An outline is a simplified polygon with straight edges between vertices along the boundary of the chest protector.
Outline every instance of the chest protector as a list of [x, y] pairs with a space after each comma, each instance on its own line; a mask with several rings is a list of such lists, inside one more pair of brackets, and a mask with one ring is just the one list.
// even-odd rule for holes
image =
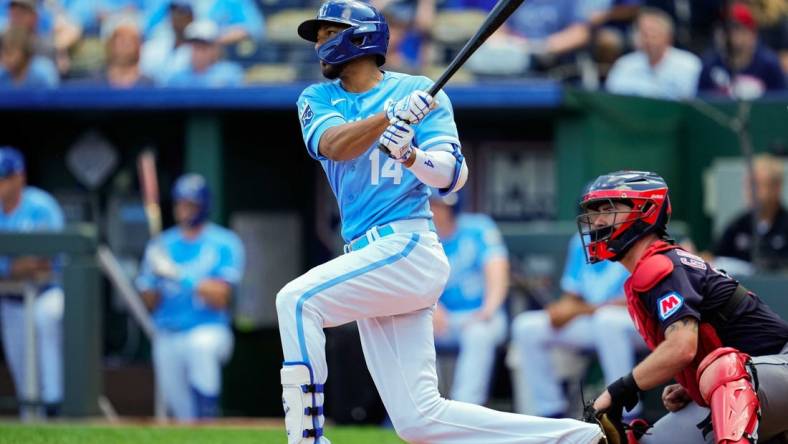
[[[643, 303], [640, 294], [646, 293], [671, 274], [674, 266], [671, 260], [663, 254], [679, 247], [663, 241], [657, 241], [648, 248], [636, 266], [634, 271], [625, 284], [628, 310], [636, 328], [652, 352], [665, 339], [656, 316], [652, 314], [652, 310]], [[699, 328], [699, 337], [697, 353], [692, 363], [673, 377], [688, 391], [693, 401], [702, 406], [709, 406], [704, 400], [698, 385], [696, 373], [701, 361], [710, 353], [722, 345], [714, 327], [706, 322], [701, 322]]]

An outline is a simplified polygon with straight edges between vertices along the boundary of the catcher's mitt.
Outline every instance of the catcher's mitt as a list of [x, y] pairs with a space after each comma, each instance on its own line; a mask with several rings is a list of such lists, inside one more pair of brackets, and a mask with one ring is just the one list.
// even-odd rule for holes
[[600, 413], [594, 408], [592, 403], [589, 403], [585, 406], [582, 420], [586, 422], [599, 424], [605, 436], [605, 444], [627, 444], [627, 435], [620, 417], [616, 418], [612, 417], [605, 412]]

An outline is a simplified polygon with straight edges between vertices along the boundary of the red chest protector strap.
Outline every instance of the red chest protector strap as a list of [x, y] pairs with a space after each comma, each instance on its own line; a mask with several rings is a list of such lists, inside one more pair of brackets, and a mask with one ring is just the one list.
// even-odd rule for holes
[[638, 265], [631, 277], [633, 291], [634, 290], [639, 293], [647, 292], [672, 273], [674, 267], [672, 261], [664, 255], [660, 254], [656, 254], [641, 261]]

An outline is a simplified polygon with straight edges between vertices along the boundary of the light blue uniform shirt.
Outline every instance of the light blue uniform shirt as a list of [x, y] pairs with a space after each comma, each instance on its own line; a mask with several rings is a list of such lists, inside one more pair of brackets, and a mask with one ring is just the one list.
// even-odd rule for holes
[[606, 81], [606, 89], [612, 93], [676, 100], [694, 97], [702, 67], [701, 60], [690, 52], [671, 47], [656, 66], [651, 66], [645, 53], [637, 51], [625, 55], [619, 58], [612, 67]]
[[[64, 226], [64, 218], [61, 208], [52, 196], [39, 188], [28, 186], [23, 190], [20, 203], [10, 214], [6, 214], [0, 207], [0, 231], [7, 232], [61, 231]], [[0, 276], [7, 277], [10, 270], [10, 257], [0, 257]]]
[[[149, 242], [143, 259], [141, 272], [135, 282], [139, 291], [157, 291], [160, 296], [159, 304], [152, 313], [154, 323], [158, 328], [171, 331], [184, 331], [203, 324], [220, 324], [229, 325], [229, 315], [227, 311], [211, 308], [196, 292], [196, 288], [203, 279], [216, 279], [224, 281], [235, 287], [241, 282], [245, 256], [243, 246], [237, 235], [231, 231], [214, 224], [208, 223], [196, 239], [185, 239], [179, 227], [170, 228]], [[163, 277], [155, 274], [151, 261], [151, 257], [155, 248], [161, 248], [177, 267], [178, 275], [175, 279]]]
[[239, 64], [225, 61], [220, 61], [210, 66], [206, 71], [198, 73], [194, 71], [190, 65], [181, 71], [173, 73], [171, 77], [165, 81], [165, 85], [169, 87], [185, 87], [204, 88], [235, 87], [242, 86], [244, 77], [243, 71]]
[[509, 256], [502, 237], [494, 221], [486, 215], [480, 214], [460, 214], [456, 221], [456, 231], [450, 238], [441, 240], [451, 267], [450, 276], [440, 300], [441, 304], [449, 311], [462, 311], [479, 309], [483, 304], [486, 281], [484, 271], [485, 265], [492, 259]]
[[566, 264], [561, 281], [561, 289], [565, 292], [579, 295], [587, 302], [593, 305], [598, 305], [624, 297], [624, 283], [629, 276], [629, 271], [618, 262], [604, 261], [588, 265], [579, 234], [575, 234], [569, 242]]
[[21, 83], [15, 83], [10, 73], [4, 69], [0, 67], [0, 87], [17, 88], [52, 88], [58, 86], [59, 82], [59, 76], [56, 68], [53, 62], [48, 58], [41, 56], [33, 56], [30, 63], [26, 76]]
[[508, 22], [508, 26], [517, 33], [524, 37], [537, 40], [544, 39], [577, 23], [581, 23], [587, 20], [586, 15], [590, 12], [583, 9], [581, 0], [530, 0], [521, 5], [512, 15]]
[[[330, 127], [367, 118], [383, 111], [384, 102], [388, 99], [400, 100], [415, 90], [428, 90], [433, 81], [425, 77], [391, 72], [385, 72], [382, 79], [374, 88], [362, 93], [351, 93], [344, 90], [339, 80], [312, 85], [303, 91], [297, 102], [303, 138], [310, 156], [320, 161], [338, 202], [342, 221], [342, 235], [346, 243], [358, 237], [374, 226], [379, 226], [399, 220], [433, 217], [428, 202], [430, 189], [399, 163], [379, 151], [376, 142], [357, 158], [346, 161], [332, 161], [321, 155], [318, 149], [320, 137]], [[459, 150], [459, 142], [450, 101], [446, 94], [440, 91], [437, 96], [439, 107], [430, 112], [420, 123], [414, 126], [415, 133], [414, 144], [424, 151], [441, 144], [454, 144]]]
[[[264, 34], [264, 19], [254, 0], [193, 0], [189, 2], [192, 8], [195, 22], [199, 21], [210, 20], [218, 25], [221, 33], [232, 27], [242, 27], [253, 40], [261, 40]], [[144, 28], [144, 33], [148, 39], [159, 32], [172, 33], [172, 27], [169, 21], [169, 10], [171, 1], [161, 1], [154, 6], [151, 13], [147, 16]]]
[[[130, 14], [139, 14], [144, 16], [154, 1], [148, 0], [71, 0], [64, 2], [64, 6], [70, 19], [81, 27], [86, 34], [98, 34], [101, 30], [101, 17], [110, 17], [114, 15]], [[155, 3], [160, 4], [157, 0]]]

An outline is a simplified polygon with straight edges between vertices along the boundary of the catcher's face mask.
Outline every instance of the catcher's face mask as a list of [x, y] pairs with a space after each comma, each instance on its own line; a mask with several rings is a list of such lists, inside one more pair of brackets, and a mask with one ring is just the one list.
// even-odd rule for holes
[[607, 245], [609, 241], [615, 238], [635, 221], [641, 217], [641, 211], [632, 208], [629, 202], [610, 199], [602, 199], [589, 202], [585, 202], [582, 206], [583, 212], [578, 216], [577, 221], [579, 231], [588, 262], [593, 263], [612, 258], [607, 252]]

